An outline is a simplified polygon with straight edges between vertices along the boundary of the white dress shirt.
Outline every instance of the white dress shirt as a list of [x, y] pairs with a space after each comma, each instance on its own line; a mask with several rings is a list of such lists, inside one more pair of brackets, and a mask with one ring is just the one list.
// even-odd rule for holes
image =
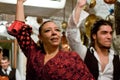
[[[2, 70], [5, 75], [7, 71], [7, 75], [11, 74], [10, 73], [11, 70], [12, 72], [12, 68], [9, 66], [6, 71], [3, 69]], [[19, 72], [16, 68], [16, 75], [15, 73], [16, 80], [21, 80], [21, 77]]]

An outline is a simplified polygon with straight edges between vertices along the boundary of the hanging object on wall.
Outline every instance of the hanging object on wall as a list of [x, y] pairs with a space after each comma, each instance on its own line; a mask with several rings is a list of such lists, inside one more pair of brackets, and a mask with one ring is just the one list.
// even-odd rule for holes
[[43, 18], [41, 17], [37, 17], [37, 23], [40, 24], [43, 22]]
[[97, 17], [95, 14], [91, 14], [86, 18], [85, 25], [85, 29], [86, 35], [90, 40], [90, 31], [93, 25], [98, 18]]
[[114, 4], [117, 0], [104, 0], [105, 3], [110, 4]]
[[111, 8], [109, 12], [111, 13], [106, 17], [106, 21], [107, 20], [111, 22], [114, 23], [114, 10], [112, 9]]
[[91, 0], [90, 3], [89, 7], [92, 8], [94, 8], [96, 4], [96, 0]]
[[64, 31], [67, 27], [67, 23], [68, 22], [64, 21], [62, 23], [62, 29], [64, 29]]
[[62, 33], [61, 44], [61, 46], [62, 50], [66, 51], [70, 51], [70, 47], [67, 40], [64, 30]]
[[67, 22], [65, 20], [66, 17], [65, 12], [65, 7], [63, 10], [63, 21], [61, 25], [63, 30], [65, 30], [67, 27]]

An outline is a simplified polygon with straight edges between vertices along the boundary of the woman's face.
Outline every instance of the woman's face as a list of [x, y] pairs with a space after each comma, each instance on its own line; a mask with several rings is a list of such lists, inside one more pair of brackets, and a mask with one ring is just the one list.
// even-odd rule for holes
[[48, 22], [46, 23], [42, 26], [41, 33], [39, 36], [39, 37], [42, 41], [45, 46], [59, 46], [61, 41], [61, 35], [60, 28], [53, 22]]

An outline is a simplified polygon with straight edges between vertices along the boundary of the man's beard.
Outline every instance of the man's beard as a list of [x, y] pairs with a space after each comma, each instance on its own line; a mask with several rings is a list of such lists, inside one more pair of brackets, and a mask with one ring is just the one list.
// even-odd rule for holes
[[100, 48], [106, 49], [110, 49], [112, 47], [110, 46], [106, 46], [98, 42], [97, 43]]
[[102, 46], [102, 48], [106, 49], [110, 49], [112, 47], [108, 46]]

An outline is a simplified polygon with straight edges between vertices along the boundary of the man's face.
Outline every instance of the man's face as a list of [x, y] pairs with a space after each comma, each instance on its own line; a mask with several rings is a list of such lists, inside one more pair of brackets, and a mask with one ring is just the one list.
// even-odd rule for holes
[[113, 32], [111, 26], [107, 25], [102, 25], [99, 29], [97, 33], [97, 35], [96, 33], [93, 37], [95, 41], [95, 46], [97, 46], [103, 48], [108, 48], [109, 49], [111, 45], [112, 41], [112, 34]]
[[9, 65], [10, 64], [8, 60], [1, 60], [1, 65], [3, 69], [7, 69]]

